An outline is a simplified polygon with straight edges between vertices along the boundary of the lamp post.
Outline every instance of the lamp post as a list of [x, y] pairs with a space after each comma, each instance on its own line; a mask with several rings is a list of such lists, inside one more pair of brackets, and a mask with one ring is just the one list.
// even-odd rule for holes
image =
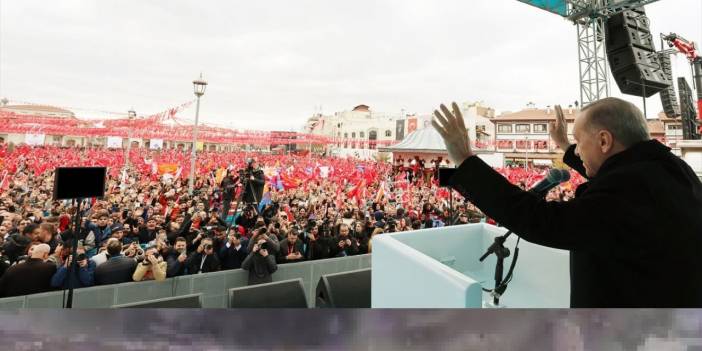
[[197, 98], [196, 109], [195, 122], [193, 132], [193, 139], [191, 157], [191, 161], [189, 179], [189, 194], [192, 195], [194, 188], [194, 178], [196, 170], [195, 168], [196, 160], [197, 137], [198, 129], [199, 112], [200, 104], [200, 97], [204, 95], [207, 84], [207, 82], [203, 80], [201, 73], [199, 78], [193, 81], [194, 93]]
[[529, 144], [529, 140], [528, 136], [525, 136], [525, 170], [528, 170], [528, 158]]
[[133, 121], [136, 117], [136, 113], [133, 108], [128, 111], [128, 118], [129, 122], [128, 129], [128, 143], [126, 151], [125, 162], [125, 169], [128, 169], [129, 165], [130, 154], [131, 148], [132, 129]]

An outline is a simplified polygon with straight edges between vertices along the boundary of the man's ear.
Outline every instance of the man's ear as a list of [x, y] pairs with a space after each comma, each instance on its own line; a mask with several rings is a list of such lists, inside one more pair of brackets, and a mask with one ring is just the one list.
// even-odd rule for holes
[[609, 153], [614, 147], [614, 139], [612, 133], [606, 130], [602, 130], [598, 132], [597, 136], [597, 140], [601, 149], [602, 153], [605, 154]]

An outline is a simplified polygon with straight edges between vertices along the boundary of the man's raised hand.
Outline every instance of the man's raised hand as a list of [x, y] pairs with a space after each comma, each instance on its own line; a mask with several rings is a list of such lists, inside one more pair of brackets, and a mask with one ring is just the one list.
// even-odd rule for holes
[[432, 125], [443, 138], [448, 154], [450, 161], [459, 166], [469, 157], [475, 155], [471, 148], [467, 130], [465, 126], [463, 117], [457, 104], [453, 101], [452, 106], [453, 111], [451, 111], [442, 103], [440, 107], [441, 113], [438, 109], [434, 111], [434, 117], [432, 120]]

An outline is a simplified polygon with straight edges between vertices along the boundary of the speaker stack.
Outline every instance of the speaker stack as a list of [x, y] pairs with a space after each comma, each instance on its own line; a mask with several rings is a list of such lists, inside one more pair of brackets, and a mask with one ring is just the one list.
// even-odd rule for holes
[[[671, 84], [666, 88], [660, 91], [660, 96], [664, 112], [668, 118], [673, 118], [681, 116], [680, 107], [676, 94], [676, 92], [673, 84]], [[668, 80], [672, 81], [672, 72], [670, 55], [666, 53], [659, 53], [659, 60], [661, 64], [662, 70]]]
[[606, 23], [606, 49], [611, 71], [616, 82], [622, 93], [632, 95], [649, 97], [671, 86], [671, 79], [665, 73], [655, 49], [652, 36], [650, 32], [649, 21], [645, 14], [643, 7], [620, 12], [610, 17]]

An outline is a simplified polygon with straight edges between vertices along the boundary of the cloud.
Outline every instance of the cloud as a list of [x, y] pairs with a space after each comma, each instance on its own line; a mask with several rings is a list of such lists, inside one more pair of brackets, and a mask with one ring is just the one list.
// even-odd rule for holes
[[[27, 0], [0, 3], [0, 94], [11, 99], [118, 112], [134, 107], [141, 114], [153, 113], [193, 99], [191, 82], [201, 71], [210, 84], [202, 101], [201, 118], [206, 122], [237, 125], [260, 129], [299, 128], [319, 104], [328, 112], [347, 110], [363, 102], [376, 111], [429, 113], [439, 102], [482, 100], [500, 110], [517, 110], [531, 100], [541, 106], [558, 103], [568, 104], [579, 98], [576, 35], [574, 26], [559, 17], [512, 0], [477, 1], [449, 0], [438, 2], [414, 0], [375, 1], [363, 0], [348, 2], [315, 0], [250, 2], [214, 1], [61, 1], [47, 5], [45, 1]], [[674, 31], [699, 42], [702, 36], [702, 4], [697, 0], [660, 1], [647, 7], [654, 34]], [[676, 74], [690, 74], [684, 59], [674, 59]], [[660, 111], [658, 97], [647, 100], [649, 111]], [[193, 119], [193, 107], [182, 115]], [[619, 96], [616, 86], [611, 87], [614, 96]], [[627, 98], [640, 105], [641, 98]]]

